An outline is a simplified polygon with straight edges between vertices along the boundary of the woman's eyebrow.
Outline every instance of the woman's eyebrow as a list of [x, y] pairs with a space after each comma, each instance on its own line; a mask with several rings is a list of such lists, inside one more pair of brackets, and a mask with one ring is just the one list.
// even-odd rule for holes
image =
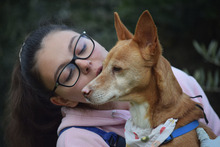
[[72, 37], [68, 46], [69, 51], [70, 51], [71, 53], [72, 49], [73, 42], [78, 35], [76, 35]]
[[[58, 74], [58, 72], [68, 63], [64, 63], [60, 65], [59, 66], [56, 71], [54, 75], [54, 81], [56, 82]], [[76, 35], [72, 37], [70, 41], [68, 47], [68, 49], [71, 53], [72, 49], [72, 46], [73, 42], [78, 35]]]

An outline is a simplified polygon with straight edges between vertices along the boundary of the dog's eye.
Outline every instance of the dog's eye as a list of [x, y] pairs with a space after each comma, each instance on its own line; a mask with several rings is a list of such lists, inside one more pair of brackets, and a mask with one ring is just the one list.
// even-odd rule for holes
[[113, 67], [113, 72], [119, 72], [123, 69], [121, 67]]

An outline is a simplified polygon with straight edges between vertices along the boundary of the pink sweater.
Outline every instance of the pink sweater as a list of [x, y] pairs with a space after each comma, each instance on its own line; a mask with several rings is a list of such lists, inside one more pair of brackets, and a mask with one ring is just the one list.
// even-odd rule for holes
[[[70, 126], [94, 126], [102, 129], [105, 131], [111, 131], [116, 133], [124, 137], [124, 126], [127, 120], [130, 116], [130, 112], [127, 110], [84, 110], [77, 108], [72, 109], [64, 107], [62, 109], [63, 117], [62, 121], [58, 129], [58, 134], [64, 128]], [[172, 68], [174, 73], [184, 92], [190, 96], [202, 95], [203, 98], [192, 99], [195, 101], [202, 103], [209, 122], [208, 126], [213, 129], [214, 132], [220, 137], [220, 122], [219, 118], [210, 105], [208, 100], [206, 96], [200, 86], [193, 77], [189, 76], [183, 72], [175, 68]], [[57, 143], [57, 147], [108, 147], [104, 140], [98, 135], [94, 133], [87, 130], [73, 127], [63, 132], [59, 137]], [[204, 119], [200, 119], [201, 122], [205, 123]]]

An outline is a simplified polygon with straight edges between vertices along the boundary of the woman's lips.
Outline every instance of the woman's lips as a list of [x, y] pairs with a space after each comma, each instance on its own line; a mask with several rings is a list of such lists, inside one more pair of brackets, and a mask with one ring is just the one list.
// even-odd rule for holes
[[96, 75], [97, 77], [102, 71], [102, 66], [98, 68]]

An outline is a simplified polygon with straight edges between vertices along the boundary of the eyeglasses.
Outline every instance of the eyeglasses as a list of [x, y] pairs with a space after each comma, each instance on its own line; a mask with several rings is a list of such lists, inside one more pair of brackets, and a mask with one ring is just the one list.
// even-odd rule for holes
[[76, 59], [79, 59], [84, 60], [90, 57], [94, 50], [95, 46], [95, 44], [92, 38], [86, 34], [85, 30], [79, 37], [77, 41], [76, 42], [73, 52], [73, 57], [71, 61], [65, 66], [63, 68], [58, 75], [55, 86], [54, 87], [52, 92], [55, 92], [56, 88], [60, 85], [66, 87], [73, 87], [77, 82], [80, 76], [80, 70], [76, 63], [75, 64]]

